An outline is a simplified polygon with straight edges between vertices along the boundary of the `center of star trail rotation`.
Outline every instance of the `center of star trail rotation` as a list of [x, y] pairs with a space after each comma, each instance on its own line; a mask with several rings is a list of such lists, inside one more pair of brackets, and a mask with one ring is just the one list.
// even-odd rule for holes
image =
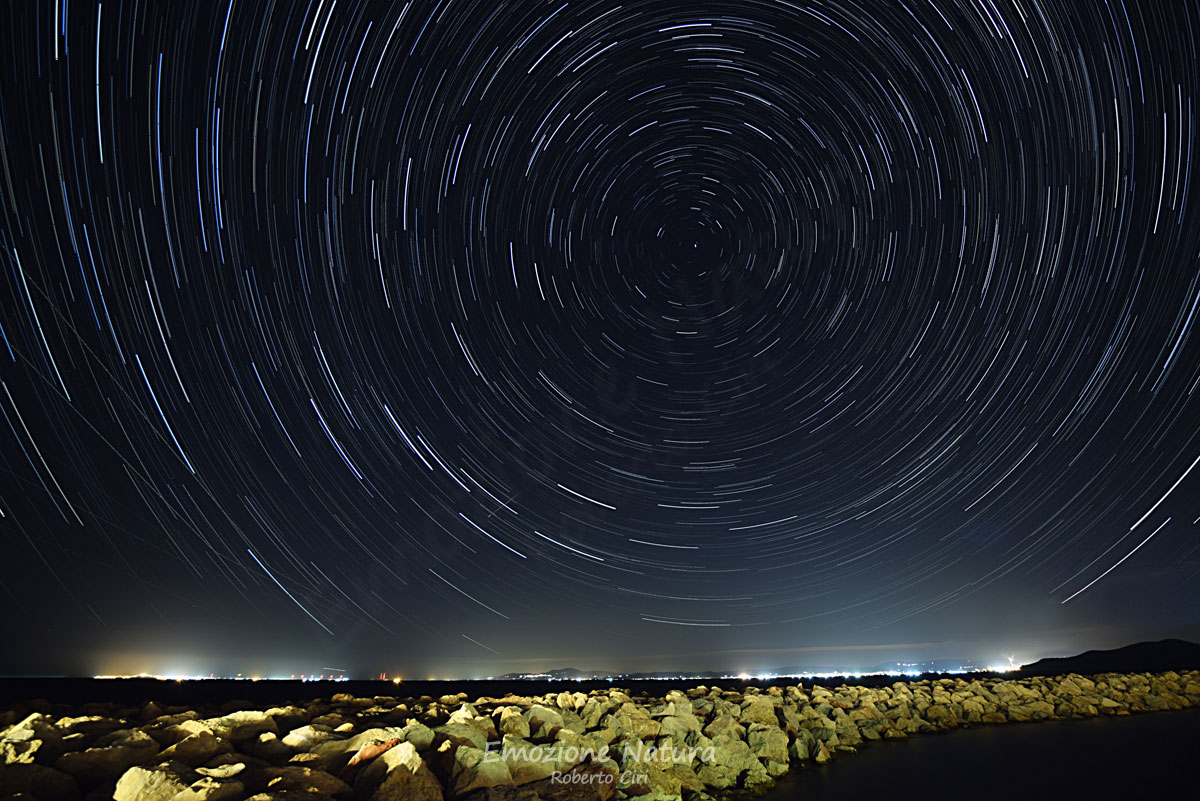
[[386, 659], [427, 669], [528, 657], [654, 667], [675, 659], [721, 669], [760, 649], [986, 640], [1035, 646], [1056, 631], [1195, 624], [1200, 440], [1200, 225], [1194, 174], [1200, 12], [1194, 3], [986, 2], [329, 2], [166, 5], [14, 3], [5, 11], [0, 133], [3, 288], [3, 585], [26, 622], [8, 635], [35, 653], [76, 637], [87, 665], [119, 653], [201, 653], [217, 642], [296, 654], [338, 654], [370, 670]]

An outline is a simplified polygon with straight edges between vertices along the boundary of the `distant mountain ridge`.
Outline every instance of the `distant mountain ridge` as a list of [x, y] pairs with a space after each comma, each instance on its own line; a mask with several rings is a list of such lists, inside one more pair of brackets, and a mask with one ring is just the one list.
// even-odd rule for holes
[[1177, 639], [1166, 639], [1136, 643], [1112, 650], [1092, 650], [1070, 657], [1045, 658], [1021, 667], [1020, 674], [1025, 675], [1053, 675], [1067, 673], [1089, 674], [1112, 672], [1126, 673], [1143, 672], [1161, 672], [1200, 667], [1200, 644]]

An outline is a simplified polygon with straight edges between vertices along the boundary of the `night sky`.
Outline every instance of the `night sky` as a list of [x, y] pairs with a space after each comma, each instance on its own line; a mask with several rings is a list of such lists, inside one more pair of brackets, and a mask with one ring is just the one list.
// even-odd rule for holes
[[546, 668], [759, 670], [784, 665], [867, 666], [894, 659], [1035, 657], [1200, 631], [1200, 120], [1200, 6], [1193, 0], [923, 0], [551, 1], [20, 2], [0, 11], [0, 460], [1, 672], [310, 673], [334, 667], [361, 675], [476, 676]]

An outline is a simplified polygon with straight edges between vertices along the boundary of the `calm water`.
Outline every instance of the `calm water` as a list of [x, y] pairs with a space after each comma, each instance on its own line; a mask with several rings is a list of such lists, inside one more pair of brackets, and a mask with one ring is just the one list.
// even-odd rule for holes
[[1082, 799], [1200, 798], [1200, 776], [1194, 771], [1200, 748], [1200, 709], [1111, 718], [988, 726], [938, 735], [915, 736], [906, 741], [874, 743], [827, 766], [791, 771], [764, 801], [818, 801], [830, 799], [950, 799], [976, 801], [1053, 798]]

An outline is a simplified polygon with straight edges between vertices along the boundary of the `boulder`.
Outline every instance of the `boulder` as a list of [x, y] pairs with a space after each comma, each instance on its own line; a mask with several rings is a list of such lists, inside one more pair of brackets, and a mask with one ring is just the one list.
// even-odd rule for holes
[[600, 720], [603, 716], [605, 712], [605, 706], [594, 698], [588, 698], [580, 709], [577, 710], [586, 730], [591, 730], [597, 728], [600, 724]]
[[41, 801], [74, 801], [79, 798], [78, 784], [72, 776], [58, 770], [38, 764], [20, 763], [9, 765], [0, 765], [0, 787], [6, 793], [18, 794], [24, 793]]
[[432, 747], [435, 737], [433, 730], [422, 724], [413, 721], [401, 729], [398, 735], [404, 741], [412, 744], [420, 754]]
[[159, 751], [158, 743], [142, 731], [125, 729], [116, 731], [97, 740], [95, 746], [79, 752], [67, 752], [55, 761], [56, 768], [88, 783], [117, 779], [130, 768], [152, 759]]
[[57, 727], [50, 716], [35, 712], [6, 728], [0, 735], [0, 760], [5, 764], [29, 764], [34, 762], [51, 763], [62, 753], [65, 747], [63, 740], [64, 731]]
[[188, 788], [192, 776], [187, 776], [188, 768], [180, 763], [167, 762], [153, 767], [132, 767], [123, 773], [117, 782], [112, 798], [116, 801], [167, 801]]
[[38, 753], [42, 748], [44, 741], [37, 739], [28, 739], [24, 740], [0, 740], [0, 763], [7, 764], [33, 764], [37, 759]]
[[238, 781], [222, 781], [202, 775], [202, 777], [171, 798], [170, 801], [231, 801], [242, 798], [245, 794], [244, 785]]
[[536, 745], [507, 734], [503, 739], [499, 753], [491, 752], [488, 759], [501, 759], [506, 765], [514, 785], [522, 785], [548, 778], [556, 771], [555, 750], [560, 746], [556, 744]]
[[261, 732], [256, 739], [243, 744], [242, 749], [248, 754], [272, 764], [277, 764], [285, 762], [294, 754], [293, 749], [282, 743], [274, 732]]
[[223, 780], [237, 776], [243, 772], [247, 766], [244, 762], [229, 762], [221, 765], [200, 767], [196, 768], [196, 772], [202, 776]]
[[671, 737], [682, 743], [688, 739], [693, 733], [699, 734], [700, 730], [699, 721], [692, 715], [669, 715], [659, 718], [660, 730], [660, 737]]
[[552, 738], [556, 732], [564, 726], [564, 720], [562, 715], [559, 711], [540, 704], [534, 704], [524, 713], [530, 728], [530, 736], [536, 739], [547, 738]]
[[968, 698], [962, 702], [963, 713], [966, 721], [974, 723], [982, 722], [982, 717], [985, 711], [982, 703], [978, 700], [974, 698]]
[[232, 746], [226, 741], [219, 738], [208, 730], [204, 729], [188, 736], [162, 751], [158, 758], [169, 761], [174, 760], [193, 767], [204, 764], [219, 754], [232, 752]]
[[817, 717], [804, 719], [800, 725], [806, 730], [810, 731], [815, 739], [836, 744], [838, 736], [836, 724], [828, 717], [824, 715], [818, 715]]
[[[347, 767], [350, 760], [365, 746], [393, 740], [404, 740], [404, 729], [390, 728], [372, 728], [345, 739], [331, 739], [312, 747], [311, 752], [319, 756], [329, 771], [336, 773]], [[432, 738], [432, 731], [421, 725], [423, 731], [428, 731]]]
[[205, 721], [215, 734], [236, 744], [253, 739], [263, 732], [270, 732], [278, 735], [279, 729], [274, 719], [264, 711], [254, 710], [244, 710], [234, 712], [219, 718], [215, 718]]
[[433, 729], [434, 733], [443, 739], [449, 740], [456, 746], [470, 746], [477, 749], [485, 749], [487, 744], [487, 738], [486, 734], [473, 725], [461, 723], [448, 723]]
[[508, 764], [504, 760], [493, 753], [467, 745], [462, 745], [454, 752], [454, 760], [451, 772], [451, 787], [453, 795], [462, 795], [481, 788], [513, 783]]
[[531, 730], [529, 720], [522, 712], [520, 708], [513, 706], [501, 707], [498, 713], [497, 730], [502, 735], [511, 735], [524, 740], [530, 738]]
[[740, 739], [745, 737], [746, 733], [746, 728], [739, 723], [735, 718], [730, 715], [726, 714], [715, 717], [703, 730], [704, 735], [710, 738], [714, 738], [722, 734], [726, 734]]
[[277, 792], [291, 790], [321, 793], [337, 799], [349, 798], [353, 792], [350, 786], [337, 777], [323, 771], [301, 766], [286, 766], [275, 768], [266, 768], [261, 775], [265, 780], [267, 792]]
[[766, 770], [752, 751], [747, 743], [729, 734], [720, 734], [712, 739], [712, 749], [701, 749], [699, 754], [702, 764], [696, 774], [703, 783], [715, 789], [727, 789], [744, 784], [746, 777], [769, 778]]
[[289, 731], [301, 726], [311, 719], [311, 715], [306, 709], [296, 706], [287, 706], [283, 707], [274, 707], [266, 710], [266, 714], [273, 718], [280, 730]]
[[608, 763], [595, 762], [585, 765], [580, 765], [565, 773], [519, 788], [512, 789], [531, 791], [542, 801], [607, 801], [615, 795], [619, 778], [615, 765]]
[[202, 733], [213, 734], [213, 730], [207, 722], [190, 718], [184, 718], [162, 725], [155, 723], [141, 729], [165, 747], [176, 743], [195, 734]]
[[412, 742], [403, 742], [387, 751], [371, 762], [360, 772], [355, 784], [356, 794], [370, 801], [442, 801], [443, 797], [441, 784], [421, 758]]
[[362, 744], [351, 758], [343, 772], [343, 778], [360, 769], [364, 765], [402, 742], [399, 738], [393, 737], [386, 739], [376, 739]]
[[280, 740], [283, 744], [292, 748], [309, 751], [319, 744], [331, 740], [342, 739], [341, 735], [335, 733], [331, 727], [323, 725], [315, 725], [309, 724], [291, 730]]
[[1048, 719], [1054, 715], [1054, 706], [1048, 702], [1040, 700], [1019, 704], [1010, 704], [1008, 708], [1008, 718], [1013, 721], [1024, 722]]
[[78, 717], [62, 717], [54, 724], [57, 731], [63, 735], [76, 734], [82, 734], [89, 738], [93, 738], [111, 733], [116, 730], [129, 727], [125, 721], [111, 717], [95, 715], [86, 715]]
[[756, 757], [765, 762], [769, 760], [781, 763], [786, 767], [788, 760], [788, 735], [775, 726], [758, 723], [752, 723], [747, 730], [747, 744]]
[[757, 695], [747, 697], [743, 703], [738, 722], [744, 725], [755, 723], [778, 725], [778, 720], [775, 707], [770, 696]]

